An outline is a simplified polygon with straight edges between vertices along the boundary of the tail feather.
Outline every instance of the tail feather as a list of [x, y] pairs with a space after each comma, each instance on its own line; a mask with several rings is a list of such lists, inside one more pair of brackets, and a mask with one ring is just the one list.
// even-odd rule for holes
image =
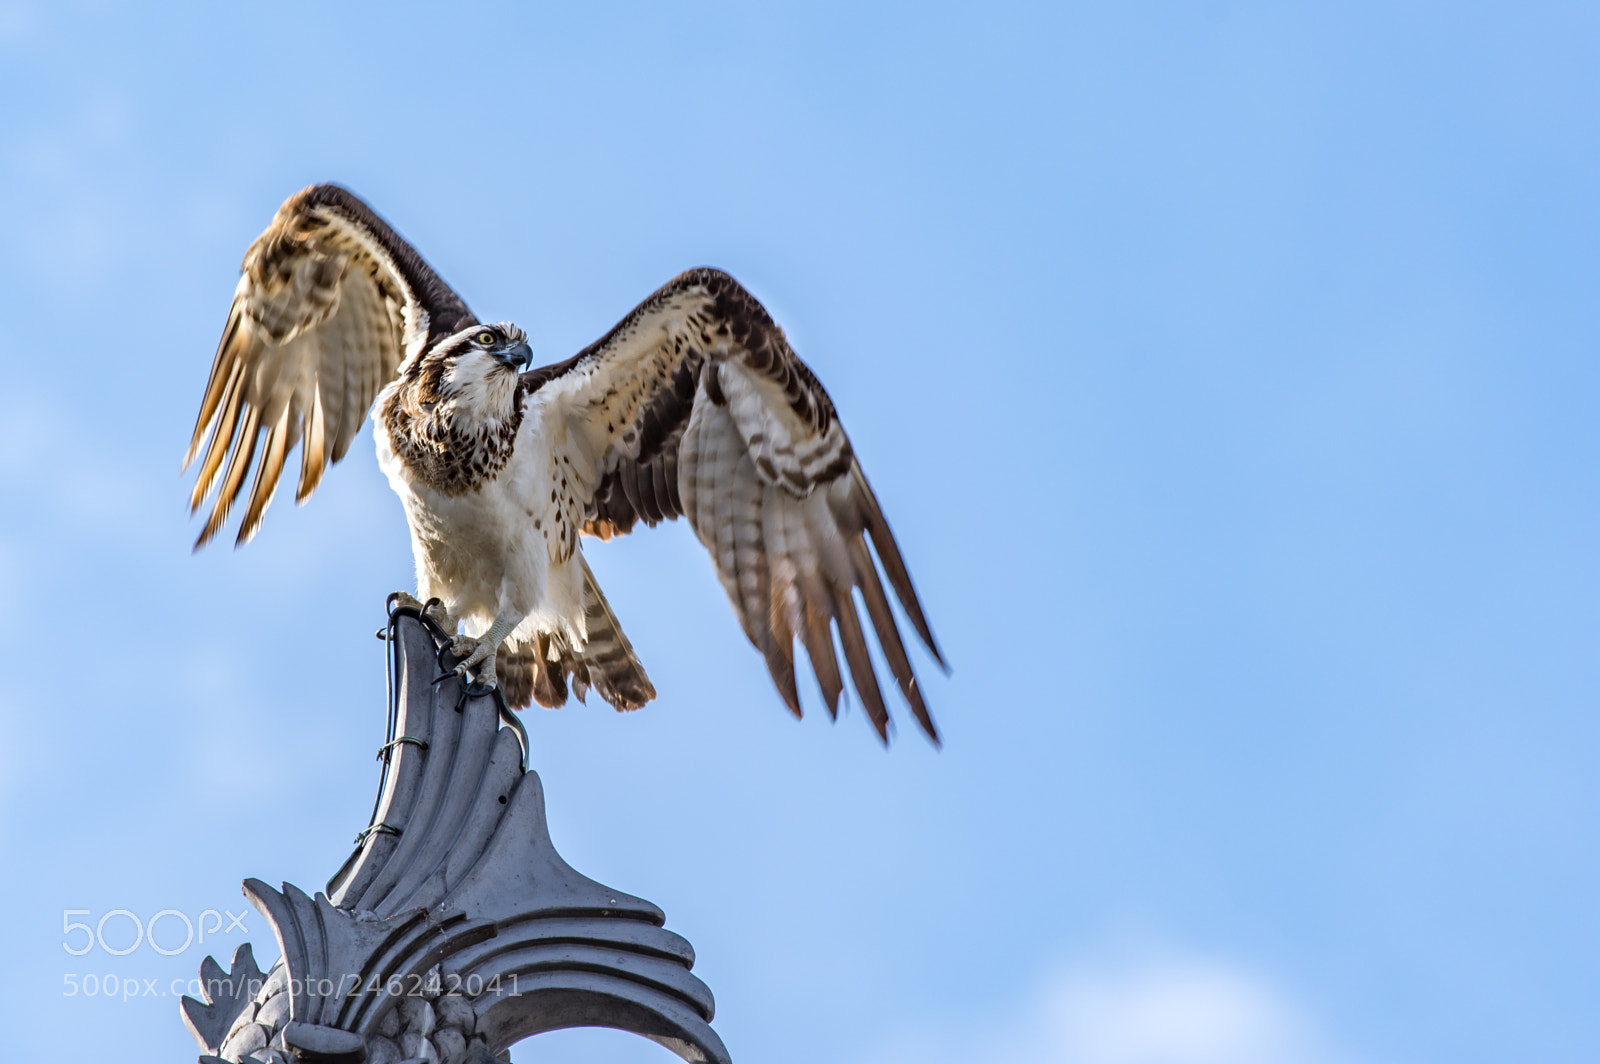
[[558, 650], [556, 661], [551, 659], [551, 646], [557, 642], [550, 633], [538, 632], [530, 643], [507, 643], [497, 657], [497, 675], [505, 701], [512, 709], [522, 709], [535, 702], [545, 708], [561, 708], [568, 699], [567, 674], [570, 670]]
[[538, 632], [531, 643], [508, 643], [497, 656], [497, 675], [507, 704], [517, 710], [535, 702], [546, 708], [559, 708], [567, 702], [569, 688], [582, 702], [591, 688], [618, 711], [637, 710], [656, 696], [656, 691], [582, 556], [584, 583], [584, 605], [588, 642], [575, 652], [566, 639], [554, 633]]
[[584, 602], [588, 640], [581, 653], [574, 658], [574, 688], [582, 699], [584, 687], [591, 687], [608, 703], [621, 712], [640, 708], [656, 696], [656, 691], [585, 561], [580, 557], [584, 578]]
[[508, 706], [515, 709], [524, 708], [534, 700], [535, 677], [538, 671], [536, 653], [531, 645], [508, 642], [499, 651], [496, 658], [496, 676], [503, 696]]

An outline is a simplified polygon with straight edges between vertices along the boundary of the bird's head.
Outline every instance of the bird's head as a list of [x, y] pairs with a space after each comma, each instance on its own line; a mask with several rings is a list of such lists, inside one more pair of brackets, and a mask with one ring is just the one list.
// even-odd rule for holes
[[518, 397], [519, 370], [527, 365], [532, 355], [523, 330], [505, 322], [475, 325], [444, 337], [404, 364], [381, 405], [381, 418], [395, 452], [412, 472], [450, 495], [469, 490], [505, 466], [523, 417]]
[[421, 405], [449, 407], [451, 416], [497, 416], [513, 407], [518, 374], [531, 360], [531, 350], [523, 330], [507, 322], [475, 324], [439, 340], [400, 375], [415, 389], [413, 400]]
[[532, 353], [523, 330], [507, 321], [491, 324], [476, 324], [447, 337], [436, 346], [435, 351], [448, 365], [446, 376], [455, 378], [461, 385], [473, 380], [516, 374], [531, 362]]

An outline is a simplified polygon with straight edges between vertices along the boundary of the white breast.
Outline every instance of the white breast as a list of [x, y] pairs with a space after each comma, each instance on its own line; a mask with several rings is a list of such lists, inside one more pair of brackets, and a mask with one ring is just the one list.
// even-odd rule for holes
[[510, 462], [480, 488], [458, 496], [447, 496], [415, 477], [393, 452], [385, 426], [375, 419], [374, 433], [380, 467], [403, 503], [411, 533], [420, 599], [438, 597], [471, 635], [481, 634], [498, 616], [510, 616], [521, 621], [512, 638], [522, 643], [539, 630], [559, 632], [580, 646], [584, 639], [581, 567], [575, 558], [565, 564], [551, 564], [547, 541], [557, 509], [551, 498], [550, 458], [539, 429], [539, 411], [531, 408], [521, 424]]

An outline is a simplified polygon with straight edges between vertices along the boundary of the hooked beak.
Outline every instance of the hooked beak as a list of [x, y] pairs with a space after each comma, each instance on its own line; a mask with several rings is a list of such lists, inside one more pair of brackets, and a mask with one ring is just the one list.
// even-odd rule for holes
[[530, 345], [524, 340], [509, 348], [498, 352], [495, 357], [508, 367], [515, 369], [526, 369], [532, 362], [532, 353]]

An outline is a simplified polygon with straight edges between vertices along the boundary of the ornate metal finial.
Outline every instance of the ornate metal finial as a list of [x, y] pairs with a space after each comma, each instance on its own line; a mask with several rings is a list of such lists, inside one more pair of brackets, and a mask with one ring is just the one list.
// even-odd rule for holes
[[498, 696], [439, 673], [442, 633], [417, 609], [399, 606], [390, 615], [391, 685], [389, 733], [380, 755], [384, 768], [372, 821], [323, 895], [247, 879], [243, 891], [272, 924], [283, 956], [267, 976], [258, 971], [248, 945], [240, 947], [227, 974], [209, 956], [200, 968], [205, 1002], [184, 998], [182, 1015], [203, 1050], [202, 1064], [286, 1064], [290, 1061], [470, 1064], [506, 1059], [510, 1045], [535, 1033], [572, 1026], [603, 1026], [639, 1033], [697, 1064], [729, 1064], [728, 1053], [710, 1026], [714, 1003], [709, 988], [691, 973], [693, 950], [685, 939], [663, 929], [663, 911], [646, 901], [608, 888], [572, 870], [550, 844], [540, 777], [525, 767], [527, 737]]

